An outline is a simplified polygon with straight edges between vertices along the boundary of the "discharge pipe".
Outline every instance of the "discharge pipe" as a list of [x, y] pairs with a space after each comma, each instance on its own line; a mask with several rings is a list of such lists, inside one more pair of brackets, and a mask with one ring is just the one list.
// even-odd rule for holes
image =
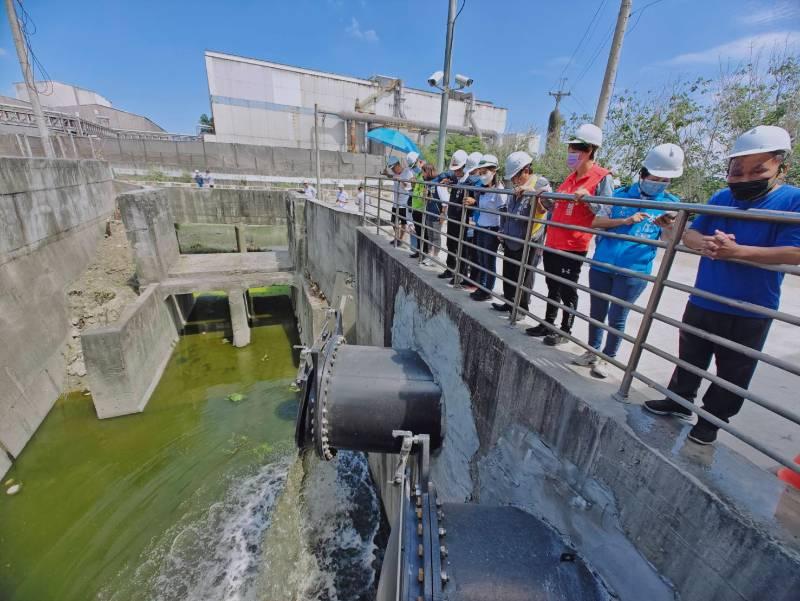
[[443, 440], [441, 391], [427, 365], [415, 351], [376, 347], [347, 345], [341, 333], [339, 313], [334, 316], [335, 326], [309, 349], [303, 351], [298, 384], [302, 387], [296, 430], [296, 443], [299, 448], [314, 448], [321, 459], [331, 460], [338, 449], [368, 452], [399, 453], [403, 441], [392, 434], [399, 430], [429, 435], [431, 450], [439, 449]]

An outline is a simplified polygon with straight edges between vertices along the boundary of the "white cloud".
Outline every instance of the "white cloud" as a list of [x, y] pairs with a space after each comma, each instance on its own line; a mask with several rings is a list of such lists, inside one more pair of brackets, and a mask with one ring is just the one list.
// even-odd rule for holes
[[749, 11], [738, 18], [738, 22], [748, 25], [764, 25], [779, 21], [783, 21], [800, 20], [800, 4], [795, 0], [774, 0], [768, 5], [761, 3], [755, 4], [752, 11]]
[[7, 55], [7, 52], [5, 48], [1, 47], [0, 48], [0, 57], [3, 57]]
[[800, 48], [800, 31], [785, 31], [768, 33], [745, 37], [701, 51], [678, 55], [664, 62], [663, 64], [676, 66], [696, 64], [713, 64], [723, 61], [738, 61], [745, 60], [759, 52], [785, 48], [791, 49]]
[[355, 17], [351, 17], [351, 24], [345, 28], [347, 34], [356, 39], [363, 40], [368, 42], [375, 43], [379, 41], [378, 33], [373, 29], [362, 30], [359, 23]]

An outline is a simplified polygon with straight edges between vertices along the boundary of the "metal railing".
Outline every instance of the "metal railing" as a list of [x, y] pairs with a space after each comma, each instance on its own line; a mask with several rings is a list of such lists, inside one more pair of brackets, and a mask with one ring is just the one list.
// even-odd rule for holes
[[[51, 110], [45, 110], [44, 114], [48, 129], [57, 132], [61, 132], [79, 136], [92, 136], [102, 138], [112, 138], [130, 140], [187, 141], [201, 141], [200, 136], [154, 131], [148, 131], [116, 129], [84, 119], [78, 116]], [[0, 124], [36, 127], [36, 122], [32, 109], [24, 106], [0, 104]]]
[[[617, 394], [618, 398], [627, 399], [634, 379], [650, 387], [777, 462], [800, 474], [800, 466], [759, 440], [668, 389], [640, 368], [642, 355], [645, 351], [800, 426], [800, 414], [752, 390], [742, 388], [704, 369], [699, 368], [664, 350], [648, 338], [654, 322], [659, 322], [793, 375], [800, 376], [800, 365], [703, 330], [666, 315], [661, 309], [663, 292], [668, 289], [710, 300], [789, 325], [800, 326], [800, 316], [735, 299], [720, 296], [669, 277], [678, 254], [702, 255], [681, 243], [691, 215], [709, 215], [741, 220], [800, 225], [800, 214], [773, 211], [749, 210], [676, 202], [663, 202], [611, 197], [585, 196], [581, 201], [598, 205], [621, 206], [669, 213], [675, 216], [672, 226], [661, 228], [668, 236], [657, 239], [643, 238], [597, 228], [578, 226], [536, 217], [534, 209], [524, 215], [431, 199], [432, 187], [427, 183], [423, 197], [401, 190], [399, 203], [421, 199], [426, 206], [413, 214], [410, 206], [406, 207], [408, 223], [414, 223], [419, 259], [452, 272], [452, 285], [457, 288], [465, 283], [509, 307], [509, 320], [511, 325], [526, 317], [569, 340], [624, 372]], [[536, 224], [541, 224], [540, 232], [551, 226], [651, 246], [664, 252], [655, 275], [624, 268], [583, 255], [546, 247], [544, 233], [531, 234]], [[537, 258], [545, 252], [575, 260], [609, 272], [643, 280], [653, 286], [644, 307], [539, 268]], [[525, 280], [532, 275], [539, 275], [640, 314], [641, 320], [637, 333], [626, 333], [533, 289]], [[412, 248], [412, 243], [406, 242], [394, 179], [381, 176], [363, 179], [367, 200], [362, 208], [362, 225], [374, 226], [376, 232], [395, 236], [398, 246]], [[632, 346], [626, 363], [608, 355], [528, 310], [522, 300], [523, 295], [528, 295], [618, 337]], [[517, 219], [525, 222], [525, 237], [514, 237], [477, 224], [474, 218], [477, 212], [499, 216], [501, 220]], [[489, 232], [503, 242], [512, 241], [522, 246], [522, 256], [516, 259], [476, 244], [477, 232]], [[539, 202], [576, 201], [572, 194], [523, 192], [520, 197], [527, 197], [532, 206]], [[510, 190], [437, 183], [437, 187], [463, 191], [465, 197], [475, 193], [498, 193], [510, 198]], [[483, 273], [494, 275], [494, 280], [514, 286], [515, 296], [511, 298], [480, 284]], [[800, 272], [798, 266], [754, 264], [736, 260], [734, 262], [797, 276]], [[490, 271], [479, 264], [477, 252], [491, 257], [496, 269]], [[505, 264], [516, 266], [519, 275], [513, 280], [505, 276]], [[435, 203], [444, 208], [442, 213], [428, 210]], [[497, 259], [504, 261], [503, 273], [496, 267]], [[440, 259], [441, 252], [447, 253], [447, 264]], [[426, 244], [430, 252], [422, 253]]]

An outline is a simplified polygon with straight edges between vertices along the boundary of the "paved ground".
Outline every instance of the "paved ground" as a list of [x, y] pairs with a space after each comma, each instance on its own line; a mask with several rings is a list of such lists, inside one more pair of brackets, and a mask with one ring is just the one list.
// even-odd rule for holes
[[[734, 424], [746, 433], [787, 457], [793, 457], [800, 454], [800, 426], [757, 406], [752, 401], [746, 401], [744, 408], [734, 419]], [[781, 406], [800, 414], [797, 391], [800, 386], [800, 378], [771, 366], [761, 363], [757, 371], [750, 388]], [[794, 363], [800, 363], [800, 346], [797, 342], [798, 332], [796, 326], [775, 322], [772, 327], [764, 352]], [[653, 379], [666, 385], [673, 370], [673, 364], [645, 351], [641, 360], [639, 370]], [[677, 355], [678, 331], [671, 326], [655, 321], [648, 340], [664, 351]], [[729, 434], [722, 432], [719, 439], [760, 466], [772, 470], [778, 467], [774, 461]], [[796, 315], [800, 315], [800, 277], [791, 275], [786, 277], [783, 287], [781, 310]], [[680, 254], [673, 267], [670, 279], [686, 284], [693, 284], [698, 260], [695, 256]], [[659, 312], [676, 319], [680, 319], [688, 296], [678, 291], [666, 289], [660, 304]], [[574, 333], [579, 339], [586, 340], [588, 333], [587, 322], [576, 318]], [[634, 334], [640, 325], [641, 315], [631, 311], [626, 331]], [[660, 398], [659, 394], [640, 382], [635, 382], [633, 386], [647, 398]], [[546, 302], [532, 298], [531, 311], [543, 317]], [[631, 346], [624, 341], [618, 357], [624, 364], [629, 356]], [[536, 277], [533, 289], [546, 296], [544, 277]], [[586, 293], [580, 292], [579, 310], [588, 313], [589, 301]], [[560, 348], [577, 355], [584, 350], [573, 342]], [[647, 303], [652, 286], [649, 285], [636, 304], [644, 307]], [[588, 269], [584, 268], [579, 282], [588, 286]], [[610, 380], [621, 378], [622, 372], [612, 367]], [[475, 304], [478, 310], [490, 310], [488, 301]], [[535, 323], [531, 318], [525, 318], [518, 327], [526, 327]], [[589, 369], [575, 367], [591, 380]], [[501, 285], [499, 281], [494, 289], [501, 294]], [[659, 268], [660, 253], [653, 272]], [[440, 271], [440, 267], [420, 267]], [[445, 255], [441, 252], [439, 260], [444, 261]]]

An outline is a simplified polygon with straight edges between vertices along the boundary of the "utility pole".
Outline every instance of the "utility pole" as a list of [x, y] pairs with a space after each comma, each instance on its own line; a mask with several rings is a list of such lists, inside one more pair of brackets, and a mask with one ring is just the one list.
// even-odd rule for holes
[[39, 100], [38, 94], [29, 60], [27, 49], [22, 33], [13, 0], [5, 0], [7, 12], [23, 77], [28, 91], [29, 100], [34, 113], [42, 144], [46, 158], [56, 158], [44, 115]]
[[607, 115], [615, 80], [624, 36], [632, 6], [632, 0], [621, 0], [620, 9], [613, 38], [600, 95], [596, 111], [594, 122], [598, 127], [602, 128]]
[[555, 106], [549, 117], [545, 151], [547, 153], [551, 151], [560, 141], [560, 132], [563, 121], [559, 109], [561, 98], [566, 96], [570, 96], [571, 92], [562, 91], [566, 80], [562, 79], [559, 86], [559, 90], [555, 92], [549, 92], [548, 95], [555, 97], [556, 101]]
[[443, 72], [441, 106], [440, 113], [438, 142], [437, 165], [438, 172], [444, 171], [445, 149], [447, 132], [448, 110], [450, 90], [451, 57], [454, 31], [456, 7], [456, 0], [449, 0], [445, 53]]

